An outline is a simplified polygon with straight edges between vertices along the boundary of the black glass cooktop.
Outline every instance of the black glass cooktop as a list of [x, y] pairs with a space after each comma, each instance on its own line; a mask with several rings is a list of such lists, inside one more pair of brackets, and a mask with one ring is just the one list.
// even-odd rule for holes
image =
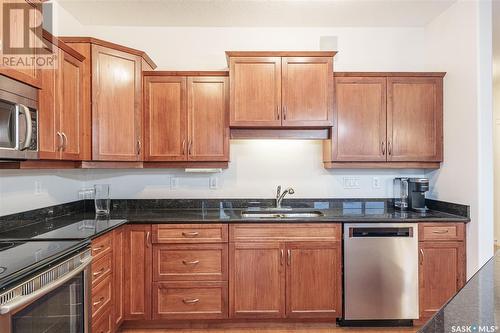
[[72, 253], [88, 246], [88, 242], [84, 242], [74, 241], [0, 241], [0, 290], [10, 284], [17, 280], [33, 274], [41, 268], [49, 267], [51, 263], [61, 260], [67, 254]]

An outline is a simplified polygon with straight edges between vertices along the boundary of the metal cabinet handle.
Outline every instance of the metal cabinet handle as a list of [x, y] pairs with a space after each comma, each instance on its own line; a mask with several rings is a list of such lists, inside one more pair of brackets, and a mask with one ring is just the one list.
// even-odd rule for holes
[[185, 155], [186, 153], [186, 140], [183, 140], [182, 143], [182, 155]]
[[420, 254], [420, 265], [424, 264], [423, 263], [424, 258], [424, 254], [423, 249], [421, 249], [419, 250]]
[[102, 274], [105, 270], [104, 266], [103, 268], [102, 268], [98, 271], [93, 273], [93, 276], [98, 276]]
[[277, 116], [277, 120], [280, 120], [280, 109], [279, 104], [276, 108]]
[[381, 146], [382, 151], [382, 155], [385, 155], [385, 150], [386, 152], [385, 145], [385, 141], [382, 141]]
[[287, 107], [285, 106], [283, 106], [283, 120], [286, 120], [287, 114]]
[[392, 155], [392, 144], [390, 140], [388, 143], [388, 155]]
[[199, 234], [199, 232], [195, 231], [193, 232], [182, 232], [182, 235], [185, 237], [197, 237]]
[[105, 299], [104, 295], [103, 297], [101, 297], [98, 301], [94, 302], [93, 301], [93, 306], [95, 306], [102, 303]]
[[66, 150], [68, 142], [68, 139], [65, 133], [63, 132], [61, 132], [61, 134], [63, 138], [63, 145], [62, 150]]
[[280, 251], [280, 265], [282, 266], [284, 262], [284, 251], [282, 248]]
[[191, 261], [182, 260], [182, 263], [185, 265], [195, 265], [199, 263], [201, 261], [197, 260]]
[[146, 234], [146, 245], [149, 249], [150, 245], [150, 234], [149, 230]]
[[96, 252], [102, 251], [104, 249], [104, 245], [103, 245], [96, 247], [92, 248], [93, 251]]
[[445, 230], [434, 230], [433, 233], [436, 234], [445, 234], [449, 232], [449, 230], [447, 229]]
[[142, 144], [140, 139], [137, 139], [137, 155], [140, 155], [142, 150]]
[[61, 150], [63, 146], [63, 138], [61, 132], [57, 131], [59, 132], [56, 132], [57, 135], [59, 139], [59, 143], [57, 147], [57, 150]]
[[188, 155], [191, 155], [192, 149], [192, 143], [193, 143], [191, 139], [188, 141]]
[[183, 299], [183, 303], [188, 304], [194, 304], [199, 302], [200, 301], [197, 297], [196, 299]]
[[[32, 134], [32, 124], [31, 113], [28, 107], [22, 104], [18, 104], [19, 110], [18, 108], [20, 115], [21, 113], [25, 115], [26, 131], [24, 146], [19, 148], [21, 150], [25, 150], [29, 148], [31, 144]], [[19, 140], [20, 142], [20, 137]]]
[[291, 264], [292, 254], [290, 249], [287, 250], [288, 262], [287, 261], [289, 267]]

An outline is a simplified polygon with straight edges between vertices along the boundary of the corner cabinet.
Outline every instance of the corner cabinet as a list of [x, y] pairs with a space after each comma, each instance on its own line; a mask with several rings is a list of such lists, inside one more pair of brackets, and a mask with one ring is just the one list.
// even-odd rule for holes
[[335, 93], [334, 122], [331, 139], [324, 142], [324, 164], [328, 168], [439, 168], [439, 164], [443, 159], [443, 81], [444, 73], [335, 73]]
[[142, 70], [150, 70], [156, 66], [144, 52], [90, 37], [61, 37], [62, 40], [85, 56], [83, 93], [85, 98], [84, 107], [91, 111], [92, 117], [92, 161], [110, 161], [119, 162], [142, 161], [143, 153], [142, 114]]
[[336, 52], [234, 52], [228, 51], [227, 54], [230, 71], [230, 126], [237, 128], [322, 127], [332, 126], [333, 104], [333, 57]]
[[229, 135], [228, 116], [229, 86], [227, 72], [205, 72], [201, 73], [187, 72], [144, 72], [145, 137], [144, 156], [145, 161], [185, 162], [213, 162], [229, 160]]

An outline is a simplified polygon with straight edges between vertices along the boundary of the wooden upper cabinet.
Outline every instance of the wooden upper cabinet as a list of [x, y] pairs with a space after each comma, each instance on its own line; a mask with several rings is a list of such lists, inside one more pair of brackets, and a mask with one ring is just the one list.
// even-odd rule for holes
[[335, 124], [332, 133], [333, 154], [332, 161], [385, 161], [387, 149], [386, 134], [386, 78], [374, 77], [340, 77], [335, 79], [336, 101], [334, 114]]
[[287, 254], [286, 303], [286, 312], [288, 318], [317, 318], [321, 317], [328, 318], [336, 318], [341, 316], [342, 302], [342, 283], [341, 274], [342, 270], [341, 259], [341, 247], [340, 242], [289, 242], [286, 244]]
[[47, 159], [80, 160], [89, 158], [90, 142], [86, 133], [90, 130], [90, 116], [83, 107], [83, 60], [86, 58], [49, 34], [44, 32], [46, 43], [51, 43], [58, 60], [53, 67], [42, 69], [42, 88], [39, 93], [39, 143], [40, 159]]
[[167, 72], [172, 75], [162, 75], [162, 72], [146, 72], [144, 76], [145, 142], [145, 161], [189, 161], [196, 162], [229, 161], [229, 136], [228, 113], [229, 89], [227, 73], [219, 72], [212, 77], [208, 71], [204, 75], [192, 76], [182, 75], [184, 72]]
[[188, 160], [193, 161], [229, 161], [229, 133], [228, 116], [229, 90], [228, 77], [220, 76], [216, 77], [188, 77], [188, 135], [189, 139], [188, 146]]
[[284, 248], [277, 242], [260, 243], [248, 242], [238, 243], [230, 243], [230, 259], [229, 263], [230, 271], [230, 290], [229, 294], [230, 304], [230, 317], [237, 318], [283, 318], [285, 315], [285, 267]]
[[281, 126], [281, 95], [282, 91], [281, 82], [281, 57], [230, 57], [230, 125], [233, 127], [277, 127]]
[[230, 126], [237, 128], [253, 128], [260, 127], [265, 128], [292, 127], [328, 127], [333, 125], [333, 57], [336, 52], [247, 52], [229, 51], [225, 53], [229, 58], [230, 78]]
[[[3, 0], [0, 3], [0, 17], [5, 18], [5, 14], [9, 14], [9, 34], [11, 47], [20, 49], [23, 51], [17, 51], [7, 54], [0, 50], [0, 55], [8, 57], [13, 56], [21, 56], [24, 60], [32, 60], [25, 63], [25, 66], [14, 66], [10, 67], [0, 64], [0, 74], [2, 74], [40, 89], [42, 85], [42, 72], [33, 59], [41, 53], [37, 48], [43, 46], [43, 41], [40, 39], [42, 35], [42, 21], [41, 14], [42, 4], [24, 0], [11, 0], [7, 1]], [[11, 10], [10, 13], [4, 13], [4, 4], [21, 5], [26, 5], [32, 8], [26, 16], [25, 11], [19, 10]], [[0, 28], [0, 36], [4, 36], [4, 23]], [[26, 36], [29, 36], [30, 47], [25, 46]], [[36, 31], [36, 38], [31, 34], [34, 28]]]
[[282, 126], [316, 126], [321, 127], [332, 126], [333, 110], [333, 57], [284, 57], [282, 60]]
[[137, 161], [142, 159], [141, 149], [142, 141], [141, 82], [141, 57], [98, 45], [92, 45], [92, 67], [93, 89], [92, 94], [93, 160], [112, 161]]
[[187, 114], [186, 110], [187, 106], [187, 89], [185, 77], [169, 76], [145, 76], [144, 81], [144, 94], [145, 122], [144, 126], [145, 132], [145, 160], [150, 161], [181, 161], [186, 160], [187, 154]]
[[433, 161], [438, 162], [442, 161], [443, 147], [443, 80], [439, 77], [398, 77], [396, 78], [388, 78], [388, 96], [387, 115], [388, 137], [388, 161]]

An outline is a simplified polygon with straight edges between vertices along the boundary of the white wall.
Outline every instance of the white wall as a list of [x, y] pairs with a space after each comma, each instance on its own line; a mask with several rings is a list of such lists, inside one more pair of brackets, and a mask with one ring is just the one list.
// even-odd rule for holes
[[472, 222], [467, 226], [467, 252], [468, 276], [472, 275], [492, 254], [493, 248], [492, 158], [491, 143], [492, 136], [491, 75], [492, 71], [491, 64], [491, 3], [460, 0], [427, 26], [425, 31], [426, 69], [431, 70], [447, 71], [444, 88], [444, 162], [441, 169], [427, 173], [434, 185], [430, 196], [438, 199], [470, 205]]
[[494, 138], [495, 140], [494, 145], [495, 173], [494, 177], [495, 181], [494, 205], [495, 209], [495, 242], [497, 246], [500, 246], [500, 2], [496, 1], [493, 4], [493, 65], [494, 85], [493, 89], [494, 99]]

